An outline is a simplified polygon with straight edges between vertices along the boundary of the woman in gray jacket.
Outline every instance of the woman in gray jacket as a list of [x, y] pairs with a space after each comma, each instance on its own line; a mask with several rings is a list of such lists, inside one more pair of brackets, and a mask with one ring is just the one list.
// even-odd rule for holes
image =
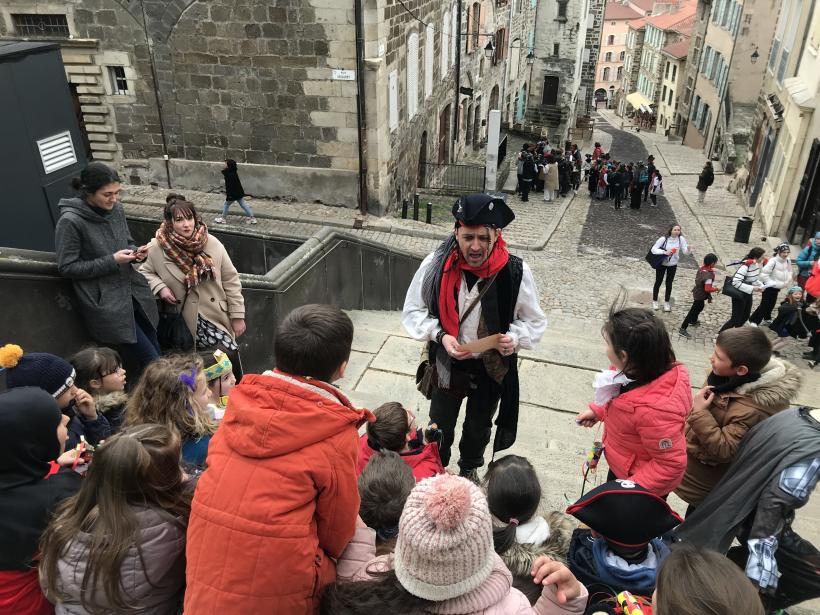
[[181, 608], [185, 585], [185, 557], [186, 533], [192, 490], [180, 467], [180, 441], [165, 425], [145, 424], [127, 428], [98, 447], [79, 493], [64, 503], [43, 535], [41, 543], [40, 582], [46, 596], [55, 606], [56, 615], [92, 615], [96, 613], [143, 615], [176, 615]]
[[56, 227], [55, 237], [58, 268], [62, 276], [72, 281], [82, 314], [91, 337], [100, 344], [117, 346], [125, 357], [136, 365], [138, 371], [160, 355], [156, 334], [158, 315], [157, 305], [145, 279], [131, 264], [145, 260], [148, 246], [137, 247], [131, 237], [122, 206], [119, 202], [120, 178], [114, 170], [97, 162], [90, 164], [72, 184], [80, 193], [79, 198], [61, 199], [59, 204], [61, 215]]

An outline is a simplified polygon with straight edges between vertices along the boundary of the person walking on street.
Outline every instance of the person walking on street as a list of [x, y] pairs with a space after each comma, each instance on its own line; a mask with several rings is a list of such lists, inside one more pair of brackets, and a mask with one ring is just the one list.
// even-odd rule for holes
[[705, 201], [705, 196], [707, 189], [714, 183], [714, 174], [712, 162], [708, 160], [705, 164], [703, 169], [699, 175], [697, 185], [698, 197], [697, 202], [702, 205]]
[[61, 199], [59, 203], [60, 215], [55, 231], [57, 265], [61, 276], [72, 281], [79, 307], [91, 337], [100, 345], [114, 345], [134, 368], [135, 379], [145, 366], [160, 355], [156, 329], [159, 319], [157, 305], [145, 279], [132, 265], [146, 259], [148, 245], [137, 247], [131, 236], [119, 198], [121, 187], [120, 178], [114, 170], [98, 161], [88, 165], [72, 184], [79, 192], [79, 198]]
[[642, 162], [638, 162], [633, 168], [630, 190], [630, 208], [638, 210], [641, 208], [641, 198], [642, 186], [640, 182], [641, 173], [645, 173], [645, 168]]
[[[531, 348], [539, 342], [547, 325], [530, 268], [521, 258], [509, 254], [501, 232], [516, 216], [504, 200], [487, 194], [462, 196], [453, 206], [455, 227], [452, 235], [423, 260], [408, 289], [402, 315], [403, 325], [413, 339], [427, 342], [429, 361], [423, 364], [429, 388], [422, 377], [423, 392], [431, 401], [430, 420], [442, 430], [441, 458], [445, 468], [449, 463], [458, 415], [463, 399], [467, 398], [466, 413], [459, 448], [459, 467], [462, 476], [477, 480], [477, 470], [484, 465], [484, 451], [491, 438], [492, 418], [500, 401], [493, 452], [509, 448], [516, 439], [518, 415], [518, 392], [517, 351]], [[496, 336], [492, 346], [481, 353], [463, 349], [465, 344], [488, 340], [488, 336]]]
[[529, 193], [532, 187], [533, 181], [537, 178], [538, 172], [532, 154], [527, 152], [524, 156], [522, 172], [521, 195], [521, 201], [527, 202]]
[[797, 281], [800, 286], [804, 288], [807, 280], [811, 274], [812, 268], [814, 264], [820, 257], [820, 230], [815, 235], [801, 251], [797, 257], [796, 262], [798, 269], [798, 276]]
[[671, 312], [670, 302], [672, 287], [681, 254], [689, 254], [691, 250], [682, 232], [680, 224], [673, 224], [665, 236], [661, 236], [651, 248], [651, 252], [656, 255], [665, 255], [661, 265], [657, 267], [655, 282], [653, 288], [653, 310], [659, 310], [658, 298], [660, 287], [666, 277], [664, 312]]
[[732, 277], [731, 281], [727, 280], [724, 284], [729, 283], [738, 291], [734, 296], [730, 295], [732, 303], [731, 316], [721, 328], [720, 331], [735, 327], [743, 326], [750, 316], [753, 299], [753, 293], [763, 291], [763, 284], [759, 280], [761, 265], [764, 255], [764, 248], [757, 247], [752, 249], [742, 261]]
[[691, 337], [687, 330], [688, 326], [696, 326], [700, 325], [698, 318], [705, 306], [706, 302], [712, 303], [711, 294], [720, 290], [720, 287], [714, 286], [715, 278], [715, 265], [718, 260], [716, 255], [710, 253], [705, 255], [702, 266], [698, 270], [696, 274], [694, 288], [692, 289], [693, 299], [693, 304], [686, 316], [679, 330], [679, 334], [685, 337]]
[[654, 164], [654, 155], [649, 155], [647, 159], [647, 165], [648, 183], [644, 186], [643, 197], [643, 203], [647, 202], [647, 199], [651, 191], [652, 185], [652, 178], [656, 172], [656, 168]]
[[528, 151], [529, 145], [528, 143], [523, 143], [520, 151], [517, 156], [517, 164], [516, 169], [517, 177], [516, 194], [520, 195], [522, 191], [524, 158]]
[[625, 180], [625, 170], [622, 164], [617, 169], [610, 173], [610, 188], [614, 201], [614, 208], [617, 210], [621, 208], [621, 204], [623, 188], [623, 183]]
[[761, 271], [760, 277], [764, 287], [760, 303], [748, 320], [754, 326], [771, 323], [773, 310], [777, 303], [778, 295], [781, 289], [792, 287], [794, 276], [790, 256], [790, 247], [788, 243], [782, 243], [775, 248], [773, 257], [766, 262]]
[[649, 184], [649, 195], [651, 202], [651, 207], [657, 207], [657, 198], [658, 194], [662, 194], [663, 190], [662, 177], [659, 171], [655, 170], [650, 177], [651, 177]]
[[222, 171], [225, 183], [226, 197], [221, 215], [215, 218], [213, 222], [221, 224], [225, 223], [230, 206], [233, 202], [237, 201], [247, 217], [247, 222], [251, 224], [258, 224], [250, 207], [246, 202], [244, 198], [246, 195], [238, 175], [237, 164], [235, 160], [229, 159], [225, 159], [225, 166]]

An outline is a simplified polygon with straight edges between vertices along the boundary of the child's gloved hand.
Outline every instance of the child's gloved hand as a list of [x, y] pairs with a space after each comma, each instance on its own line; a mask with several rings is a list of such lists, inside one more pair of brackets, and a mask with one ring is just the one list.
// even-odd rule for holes
[[425, 443], [435, 442], [440, 445], [443, 437], [443, 433], [441, 429], [439, 429], [436, 423], [430, 423], [424, 431], [424, 439]]

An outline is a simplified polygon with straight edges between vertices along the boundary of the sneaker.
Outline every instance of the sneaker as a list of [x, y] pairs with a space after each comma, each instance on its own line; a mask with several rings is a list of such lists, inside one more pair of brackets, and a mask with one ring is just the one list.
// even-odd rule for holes
[[656, 311], [659, 309], [659, 305], [658, 301], [653, 301], [652, 304], [652, 309]]
[[480, 486], [480, 479], [478, 473], [478, 469], [476, 468], [464, 469], [462, 468], [459, 473], [460, 477], [466, 478], [475, 484]]
[[758, 326], [759, 325], [753, 322], [749, 321], [748, 324], [752, 327], [753, 327], [757, 328]]
[[214, 219], [214, 221], [215, 223], [220, 224], [225, 224], [226, 222], [225, 218], [219, 216]]
[[687, 338], [691, 338], [691, 334], [685, 329], [684, 328], [680, 328], [679, 331], [679, 335]]
[[669, 303], [670, 302], [665, 302], [663, 307], [663, 311], [666, 312], [671, 312], [671, 307]]
[[254, 225], [258, 223], [257, 219], [255, 217], [251, 217], [248, 219], [248, 223], [252, 225]]

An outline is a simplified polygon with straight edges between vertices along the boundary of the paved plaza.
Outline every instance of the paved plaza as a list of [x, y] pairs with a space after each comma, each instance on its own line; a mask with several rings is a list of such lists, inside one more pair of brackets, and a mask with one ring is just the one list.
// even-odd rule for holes
[[[615, 298], [621, 296], [630, 305], [650, 307], [654, 273], [643, 259], [651, 244], [673, 224], [680, 224], [695, 254], [682, 259], [673, 290], [671, 313], [658, 312], [670, 331], [677, 356], [688, 367], [694, 391], [704, 381], [714, 337], [730, 311], [730, 300], [721, 294], [706, 308], [690, 340], [676, 334], [691, 301], [691, 290], [698, 262], [708, 251], [718, 254], [722, 264], [742, 258], [751, 247], [771, 245], [753, 231], [750, 245], [732, 242], [736, 218], [746, 213], [737, 196], [727, 191], [728, 177], [718, 173], [703, 205], [697, 204], [695, 185], [704, 160], [702, 154], [653, 134], [620, 129], [620, 122], [599, 114], [594, 137], [621, 162], [644, 160], [652, 153], [664, 179], [665, 194], [659, 197], [657, 209], [643, 203], [641, 210], [613, 209], [611, 202], [591, 199], [584, 185], [579, 192], [546, 204], [537, 192], [525, 203], [509, 194], [509, 202], [518, 217], [504, 233], [513, 252], [523, 257], [532, 269], [549, 322], [543, 341], [535, 350], [521, 353], [520, 372], [522, 406], [517, 443], [508, 451], [527, 456], [536, 466], [544, 487], [544, 507], [563, 508], [578, 497], [581, 489], [581, 464], [598, 431], [576, 427], [572, 417], [589, 403], [593, 374], [607, 366], [600, 329]], [[346, 378], [339, 384], [357, 403], [371, 408], [392, 399], [411, 405], [425, 422], [430, 405], [415, 390], [414, 377], [424, 346], [406, 336], [398, 312], [352, 312], [357, 334]], [[449, 222], [433, 225], [394, 218], [361, 218], [355, 211], [315, 204], [252, 199], [259, 221], [253, 231], [307, 237], [326, 224], [381, 243], [424, 256], [449, 232]], [[128, 211], [158, 217], [165, 192], [147, 187], [128, 187], [124, 200]], [[820, 405], [820, 372], [812, 372], [800, 357], [803, 347], [795, 343], [783, 355], [801, 368], [805, 380], [796, 403]], [[820, 544], [820, 501], [816, 498], [798, 514], [796, 527], [816, 544]], [[199, 206], [210, 224], [222, 203], [220, 194], [186, 191], [185, 195]], [[820, 604], [810, 604], [815, 610], [789, 610], [794, 613], [820, 613]], [[604, 463], [592, 482], [601, 482], [607, 473]], [[231, 226], [243, 223], [238, 211], [228, 219]], [[682, 513], [684, 504], [672, 495], [669, 501]]]

